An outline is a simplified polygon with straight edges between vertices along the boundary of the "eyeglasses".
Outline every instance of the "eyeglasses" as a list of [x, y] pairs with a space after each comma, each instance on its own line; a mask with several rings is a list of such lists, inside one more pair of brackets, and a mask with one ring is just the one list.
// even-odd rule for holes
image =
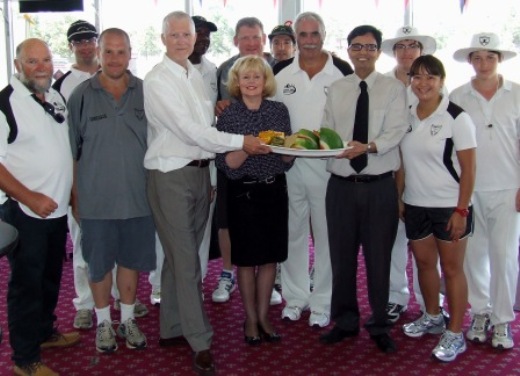
[[44, 110], [47, 114], [51, 115], [56, 122], [60, 124], [64, 122], [65, 118], [63, 114], [59, 112], [56, 112], [55, 106], [48, 102], [44, 102], [39, 99], [35, 94], [32, 94], [33, 99], [42, 106]]
[[356, 44], [352, 44], [347, 48], [350, 50], [358, 52], [364, 49], [367, 51], [372, 51], [370, 52], [376, 51], [378, 50], [378, 46], [375, 44], [366, 44], [354, 43]]
[[93, 38], [78, 40], [73, 40], [72, 39], [71, 44], [76, 47], [78, 46], [94, 44], [96, 43], [97, 39], [96, 37], [91, 37]]
[[401, 44], [403, 43], [398, 43], [394, 45], [394, 48], [395, 50], [404, 51], [408, 49], [409, 49], [413, 51], [420, 49], [421, 47], [419, 44], [415, 43], [409, 45]]

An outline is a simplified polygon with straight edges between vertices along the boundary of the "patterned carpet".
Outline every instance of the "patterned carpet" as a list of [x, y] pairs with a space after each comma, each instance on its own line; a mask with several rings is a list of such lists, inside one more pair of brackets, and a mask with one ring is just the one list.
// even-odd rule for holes
[[[418, 339], [407, 338], [401, 333], [400, 325], [417, 317], [420, 311], [414, 301], [392, 331], [399, 352], [387, 356], [380, 352], [363, 329], [358, 337], [329, 347], [318, 342], [318, 338], [326, 329], [317, 330], [307, 327], [308, 311], [299, 322], [284, 322], [279, 319], [283, 305], [271, 307], [271, 320], [283, 337], [282, 342], [277, 344], [262, 343], [259, 347], [253, 348], [244, 343], [242, 329], [243, 311], [238, 291], [234, 293], [230, 302], [226, 304], [215, 304], [211, 302], [211, 294], [221, 267], [221, 260], [213, 260], [210, 265], [204, 288], [206, 307], [215, 332], [212, 351], [216, 364], [218, 375], [234, 376], [293, 375], [433, 375], [451, 376], [460, 375], [520, 375], [520, 322], [516, 321], [513, 328], [517, 345], [513, 350], [505, 352], [494, 351], [489, 345], [468, 344], [468, 350], [452, 364], [442, 364], [430, 359], [430, 351], [436, 344], [438, 337], [428, 336]], [[48, 350], [43, 353], [43, 361], [62, 375], [129, 375], [192, 375], [192, 354], [189, 346], [167, 349], [159, 348], [158, 308], [149, 306], [150, 312], [148, 316], [138, 319], [139, 325], [148, 338], [148, 348], [140, 351], [127, 349], [121, 340], [117, 353], [110, 355], [99, 355], [94, 348], [95, 330], [82, 331], [82, 344], [68, 349]], [[0, 262], [0, 325], [4, 330], [4, 339], [0, 347], [0, 375], [12, 375], [11, 351], [8, 340], [5, 295], [8, 276], [8, 264], [4, 258]], [[71, 331], [74, 311], [71, 301], [73, 294], [72, 261], [65, 261], [61, 294], [57, 312], [60, 331]], [[364, 320], [368, 319], [369, 309], [366, 294], [364, 273], [360, 273], [358, 286], [361, 312]], [[139, 298], [149, 305], [150, 286], [145, 273], [140, 278]], [[119, 314], [113, 311], [113, 318], [119, 318]], [[364, 268], [360, 257], [360, 270]], [[466, 325], [470, 319], [466, 316]]]

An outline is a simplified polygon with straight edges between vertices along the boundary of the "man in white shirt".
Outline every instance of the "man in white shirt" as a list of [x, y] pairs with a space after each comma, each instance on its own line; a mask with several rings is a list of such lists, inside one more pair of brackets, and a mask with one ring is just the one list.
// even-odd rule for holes
[[213, 331], [203, 306], [200, 263], [198, 252], [208, 215], [210, 192], [210, 186], [208, 166], [215, 153], [242, 149], [251, 154], [268, 153], [271, 149], [252, 136], [234, 135], [220, 132], [213, 128], [214, 109], [212, 101], [208, 98], [201, 74], [188, 60], [193, 50], [196, 39], [195, 24], [188, 14], [177, 11], [169, 14], [164, 18], [161, 38], [166, 48], [166, 53], [162, 61], [147, 74], [144, 81], [145, 109], [149, 124], [148, 148], [144, 163], [149, 172], [148, 195], [159, 237], [164, 248], [165, 258], [162, 271], [162, 298], [160, 312], [160, 339], [171, 339], [185, 337], [194, 352], [193, 368], [200, 374], [211, 374], [215, 369], [210, 351]]
[[[282, 319], [296, 321], [300, 319], [304, 310], [311, 310], [308, 320], [309, 326], [326, 327], [330, 322], [330, 307], [332, 287], [331, 268], [325, 209], [325, 195], [327, 182], [330, 175], [326, 170], [326, 160], [297, 157], [292, 168], [286, 173], [289, 199], [289, 230], [288, 259], [282, 264], [281, 271], [282, 293], [287, 303], [282, 312]], [[353, 72], [348, 63], [332, 55], [323, 49], [325, 34], [325, 26], [321, 17], [312, 11], [298, 15], [294, 24], [298, 51], [294, 58], [276, 64], [274, 70], [277, 86], [276, 98], [287, 106], [290, 114], [292, 131], [296, 132], [302, 128], [317, 130], [320, 126], [329, 86], [335, 81]], [[309, 239], [310, 229], [309, 222], [312, 223], [314, 243], [314, 289], [310, 292], [309, 257]]]
[[520, 85], [507, 80], [497, 72], [499, 63], [516, 56], [516, 52], [510, 51], [501, 46], [498, 35], [488, 32], [473, 35], [470, 46], [458, 50], [453, 54], [456, 61], [471, 63], [476, 75], [467, 83], [453, 91], [449, 96], [452, 101], [463, 108], [471, 117], [476, 127], [477, 139], [477, 168], [474, 192], [472, 201], [475, 215], [475, 228], [473, 236], [469, 240], [464, 265], [468, 286], [468, 300], [471, 306], [472, 322], [465, 336], [471, 341], [483, 343], [487, 341], [489, 328], [493, 327], [491, 346], [500, 349], [510, 349], [514, 347], [511, 324], [516, 318], [513, 310], [518, 274], [518, 255], [520, 231], [520, 142], [520, 116], [518, 112], [518, 104], [520, 100]]

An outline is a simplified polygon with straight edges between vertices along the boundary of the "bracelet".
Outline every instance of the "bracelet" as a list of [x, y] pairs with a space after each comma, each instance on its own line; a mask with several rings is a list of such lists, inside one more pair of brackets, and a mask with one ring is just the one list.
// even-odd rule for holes
[[469, 209], [455, 207], [454, 212], [465, 218], [469, 216]]

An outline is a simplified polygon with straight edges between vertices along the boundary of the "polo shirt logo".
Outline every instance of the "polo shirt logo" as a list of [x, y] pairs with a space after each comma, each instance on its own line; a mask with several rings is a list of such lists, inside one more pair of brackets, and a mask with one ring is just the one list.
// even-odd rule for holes
[[283, 89], [283, 94], [286, 95], [291, 95], [295, 93], [296, 92], [296, 88], [295, 85], [291, 84], [286, 84]]
[[431, 135], [434, 136], [442, 129], [442, 125], [438, 125], [432, 124], [431, 127]]
[[89, 117], [89, 121], [93, 121], [91, 122], [97, 121], [108, 118], [106, 114], [101, 114], [103, 115], [100, 115]]
[[145, 113], [144, 109], [134, 109], [135, 116], [140, 120], [143, 120], [145, 115]]
[[411, 133], [413, 129], [411, 124], [410, 124], [406, 132], [407, 133]]

